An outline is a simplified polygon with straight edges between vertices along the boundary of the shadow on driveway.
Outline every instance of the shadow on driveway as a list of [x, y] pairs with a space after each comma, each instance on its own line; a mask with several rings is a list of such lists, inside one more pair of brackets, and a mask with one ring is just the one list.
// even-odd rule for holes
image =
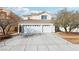
[[27, 34], [24, 33], [20, 35], [23, 35], [21, 36], [26, 38], [27, 37], [39, 36], [44, 34], [42, 33], [25, 33]]

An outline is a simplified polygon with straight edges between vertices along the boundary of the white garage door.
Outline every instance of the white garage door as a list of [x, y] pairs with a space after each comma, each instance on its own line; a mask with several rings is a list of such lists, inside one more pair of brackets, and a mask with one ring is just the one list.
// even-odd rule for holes
[[24, 27], [24, 33], [40, 33], [42, 29], [43, 28], [39, 25], [27, 25], [25, 26]]
[[52, 32], [52, 26], [50, 25], [44, 25], [43, 27], [43, 31], [44, 33], [48, 33]]
[[50, 33], [55, 31], [54, 27], [51, 25], [41, 25], [43, 26], [39, 25], [23, 25], [22, 29], [23, 33]]

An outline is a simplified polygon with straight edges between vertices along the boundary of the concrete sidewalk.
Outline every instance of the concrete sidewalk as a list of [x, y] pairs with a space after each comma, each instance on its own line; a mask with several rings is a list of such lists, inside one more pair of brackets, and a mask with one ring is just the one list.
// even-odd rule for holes
[[[41, 34], [30, 36], [21, 36], [23, 35], [16, 36], [12, 38], [2, 42], [0, 42], [0, 51], [73, 51], [76, 50], [74, 51], [79, 50], [79, 44], [73, 44], [61, 38], [54, 33], [50, 34], [52, 33], [49, 34], [49, 33], [45, 34]], [[5, 46], [4, 44], [5, 42]]]

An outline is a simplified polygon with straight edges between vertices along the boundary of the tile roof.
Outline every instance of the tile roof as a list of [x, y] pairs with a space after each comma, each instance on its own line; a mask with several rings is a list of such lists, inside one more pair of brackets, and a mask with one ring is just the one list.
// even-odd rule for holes
[[55, 21], [53, 20], [21, 20], [20, 23], [53, 23]]

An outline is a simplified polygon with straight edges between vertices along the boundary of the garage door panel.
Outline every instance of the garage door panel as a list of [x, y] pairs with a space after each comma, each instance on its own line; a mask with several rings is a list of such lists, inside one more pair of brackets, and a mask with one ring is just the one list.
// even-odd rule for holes
[[43, 26], [43, 32], [51, 32], [51, 30], [52, 26]]
[[24, 26], [24, 33], [30, 33], [31, 30], [29, 26]]
[[40, 33], [41, 31], [41, 26], [32, 26], [31, 29], [34, 30], [34, 33]]
[[24, 33], [40, 33], [41, 31], [41, 26], [24, 26]]

